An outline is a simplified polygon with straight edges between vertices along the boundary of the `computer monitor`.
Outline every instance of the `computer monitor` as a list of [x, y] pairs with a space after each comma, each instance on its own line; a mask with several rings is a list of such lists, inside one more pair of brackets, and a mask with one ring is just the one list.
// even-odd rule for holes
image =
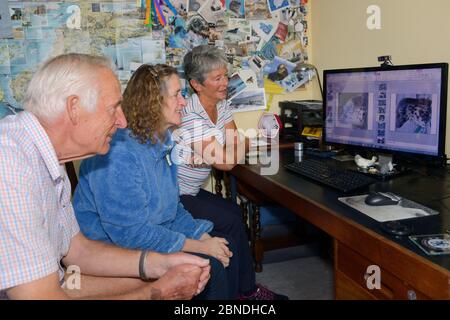
[[443, 158], [445, 154], [445, 135], [447, 92], [448, 64], [444, 63], [428, 64], [329, 70], [324, 70], [324, 124], [323, 139], [326, 144], [340, 144], [358, 148], [375, 150], [381, 153], [412, 155], [427, 158]]

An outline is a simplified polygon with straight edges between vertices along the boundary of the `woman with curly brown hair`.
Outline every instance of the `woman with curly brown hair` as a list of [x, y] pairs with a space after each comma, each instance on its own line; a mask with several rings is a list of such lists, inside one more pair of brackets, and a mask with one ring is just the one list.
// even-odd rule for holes
[[171, 159], [171, 155], [174, 144], [171, 137], [171, 128], [181, 123], [181, 111], [186, 103], [181, 94], [180, 79], [175, 69], [168, 65], [142, 65], [132, 76], [123, 95], [122, 108], [128, 122], [128, 128], [118, 130], [112, 139], [110, 152], [106, 155], [93, 157], [82, 162], [80, 169], [80, 178], [74, 197], [74, 209], [82, 232], [89, 238], [115, 244], [126, 248], [150, 250], [166, 253], [182, 251], [191, 252], [209, 258], [211, 265], [211, 279], [199, 297], [205, 299], [222, 299], [235, 298], [228, 287], [227, 274], [223, 267], [228, 267], [232, 253], [228, 248], [228, 242], [225, 238], [209, 236], [214, 224], [207, 220], [193, 218], [180, 202], [177, 180], [177, 167]]

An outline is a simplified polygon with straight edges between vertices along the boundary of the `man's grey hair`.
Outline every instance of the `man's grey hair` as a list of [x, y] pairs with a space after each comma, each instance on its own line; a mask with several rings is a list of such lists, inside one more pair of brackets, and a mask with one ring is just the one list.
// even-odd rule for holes
[[196, 80], [200, 83], [203, 83], [206, 77], [206, 74], [216, 69], [224, 67], [228, 67], [228, 61], [225, 52], [221, 49], [217, 47], [209, 45], [202, 45], [195, 47], [189, 52], [185, 56], [183, 61], [185, 77], [188, 82], [192, 79]]
[[74, 53], [70, 53], [57, 56], [46, 61], [37, 71], [32, 78], [28, 86], [23, 102], [24, 109], [43, 119], [51, 121], [58, 117], [65, 109], [67, 99], [74, 94], [79, 97], [81, 105], [89, 112], [95, 112], [97, 105], [97, 101], [99, 93], [98, 71], [103, 68], [107, 68], [111, 70], [111, 61], [105, 57]]

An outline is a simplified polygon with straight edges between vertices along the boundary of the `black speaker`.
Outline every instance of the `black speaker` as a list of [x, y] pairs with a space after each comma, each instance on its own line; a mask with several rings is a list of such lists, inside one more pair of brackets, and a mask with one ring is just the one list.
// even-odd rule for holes
[[316, 100], [295, 100], [293, 101], [283, 101], [279, 102], [280, 112], [280, 119], [283, 125], [283, 129], [280, 133], [280, 138], [284, 140], [293, 140], [297, 141], [301, 140], [301, 134], [305, 126], [312, 127], [323, 127], [323, 110], [322, 101]]

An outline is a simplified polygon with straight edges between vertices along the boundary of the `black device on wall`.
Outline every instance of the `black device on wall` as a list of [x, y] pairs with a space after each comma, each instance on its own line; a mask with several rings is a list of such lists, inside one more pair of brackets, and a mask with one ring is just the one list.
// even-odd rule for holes
[[316, 100], [296, 100], [292, 101], [283, 101], [279, 102], [280, 112], [280, 119], [283, 125], [283, 129], [279, 136], [284, 140], [300, 141], [302, 132], [304, 127], [322, 127], [323, 123], [323, 110], [322, 101]]
[[360, 151], [371, 151], [435, 162], [441, 164], [446, 163], [445, 146], [448, 73], [448, 63], [435, 63], [397, 66], [328, 70], [324, 70], [324, 119], [323, 142], [329, 145], [337, 144], [351, 147]]

